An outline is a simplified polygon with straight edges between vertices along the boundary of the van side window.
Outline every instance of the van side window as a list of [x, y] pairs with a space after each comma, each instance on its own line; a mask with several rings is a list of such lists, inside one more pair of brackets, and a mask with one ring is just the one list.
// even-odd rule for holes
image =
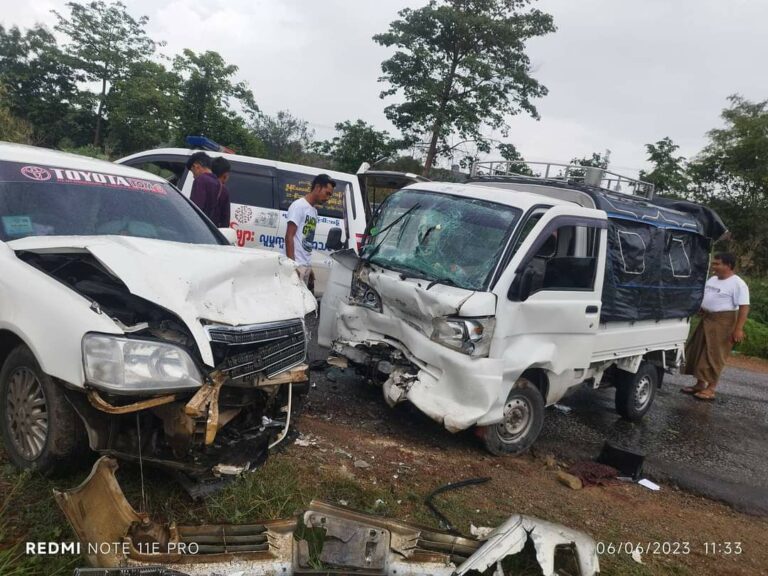
[[547, 257], [542, 287], [543, 290], [593, 290], [597, 261], [599, 230], [595, 228], [584, 226], [564, 226], [559, 228], [553, 233], [554, 239], [554, 249]]
[[230, 193], [230, 202], [245, 205], [272, 209], [275, 207], [273, 189], [274, 178], [266, 175], [251, 174], [239, 171], [233, 168], [227, 182], [227, 187]]
[[[303, 197], [310, 192], [313, 175], [309, 174], [278, 170], [278, 205], [280, 210], [287, 211], [293, 201]], [[348, 182], [337, 180], [337, 185], [331, 198], [326, 204], [318, 207], [318, 214], [321, 216], [344, 219], [343, 198], [344, 191], [347, 187], [352, 188]]]
[[180, 189], [181, 183], [182, 177], [186, 169], [184, 161], [160, 160], [147, 160], [143, 158], [126, 163], [127, 165], [150, 173], [162, 177], [171, 184]]
[[518, 294], [522, 301], [538, 291], [549, 290], [565, 291], [574, 290], [594, 290], [599, 247], [600, 229], [588, 226], [564, 225], [552, 231], [525, 267], [520, 276]]

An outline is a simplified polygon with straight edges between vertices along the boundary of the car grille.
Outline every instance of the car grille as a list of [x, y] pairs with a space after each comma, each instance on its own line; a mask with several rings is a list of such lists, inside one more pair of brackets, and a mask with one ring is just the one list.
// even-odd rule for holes
[[214, 348], [218, 369], [223, 371], [232, 379], [239, 379], [263, 372], [268, 378], [303, 362], [306, 357], [306, 341], [304, 327], [300, 319], [283, 322], [239, 327], [210, 326], [206, 328]]

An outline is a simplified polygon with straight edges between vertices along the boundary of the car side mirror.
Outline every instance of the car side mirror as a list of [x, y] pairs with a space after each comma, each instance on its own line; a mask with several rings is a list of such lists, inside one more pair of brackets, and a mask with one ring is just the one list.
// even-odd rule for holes
[[508, 300], [523, 302], [534, 292], [534, 286], [537, 281], [537, 271], [531, 263], [517, 273], [510, 287], [508, 294]]
[[334, 227], [329, 230], [328, 236], [326, 242], [326, 248], [330, 250], [338, 250], [344, 247], [344, 245], [341, 239], [342, 237], [342, 229], [338, 227]]
[[225, 228], [219, 228], [219, 230], [228, 242], [228, 243], [236, 247], [238, 238], [237, 237], [237, 231], [232, 228], [229, 227]]

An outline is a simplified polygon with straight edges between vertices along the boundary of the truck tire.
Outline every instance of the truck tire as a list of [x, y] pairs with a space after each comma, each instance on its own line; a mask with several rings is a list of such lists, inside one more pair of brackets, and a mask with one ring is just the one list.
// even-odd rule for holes
[[24, 345], [18, 345], [8, 356], [0, 371], [0, 430], [6, 451], [11, 461], [20, 469], [36, 471], [45, 474], [51, 474], [71, 469], [76, 461], [75, 456], [88, 445], [82, 423], [72, 407], [66, 399], [62, 390], [48, 375], [43, 372], [30, 349]]
[[647, 362], [642, 362], [637, 373], [633, 374], [619, 369], [615, 381], [616, 392], [615, 397], [615, 406], [617, 413], [626, 419], [635, 422], [640, 421], [650, 408], [654, 399], [660, 382], [659, 371], [656, 366]]
[[534, 384], [525, 378], [520, 378], [510, 392], [505, 403], [504, 414], [504, 420], [498, 424], [478, 428], [478, 432], [483, 441], [485, 447], [492, 455], [518, 455], [528, 450], [540, 434], [543, 425], [545, 404], [541, 394]]

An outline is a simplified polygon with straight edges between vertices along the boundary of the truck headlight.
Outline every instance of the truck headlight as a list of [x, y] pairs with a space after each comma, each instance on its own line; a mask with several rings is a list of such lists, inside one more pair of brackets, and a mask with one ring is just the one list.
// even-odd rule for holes
[[96, 334], [87, 334], [82, 342], [84, 369], [87, 383], [93, 386], [115, 394], [160, 393], [167, 393], [196, 388], [202, 386], [202, 377], [195, 363], [185, 350], [173, 344]]
[[431, 339], [445, 346], [475, 357], [488, 356], [496, 318], [492, 317], [467, 319], [460, 318], [444, 317], [433, 319], [433, 330]]
[[382, 311], [382, 303], [379, 294], [371, 287], [368, 284], [357, 278], [357, 274], [353, 275], [350, 293], [350, 303], [360, 306], [366, 307], [381, 313]]

